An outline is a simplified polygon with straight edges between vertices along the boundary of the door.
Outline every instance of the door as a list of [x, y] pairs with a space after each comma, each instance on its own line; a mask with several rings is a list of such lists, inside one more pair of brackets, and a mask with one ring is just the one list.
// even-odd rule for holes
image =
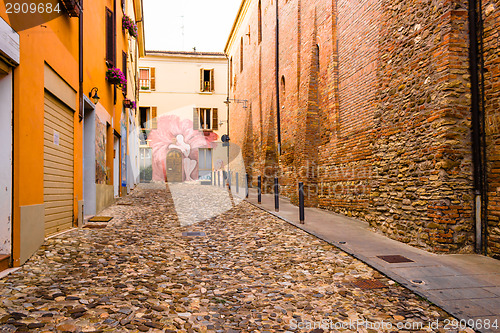
[[73, 126], [74, 112], [50, 93], [46, 92], [44, 104], [44, 190], [45, 216], [45, 235], [47, 236], [73, 227], [74, 205], [73, 197], [74, 191], [74, 130]]
[[114, 146], [113, 173], [113, 180], [114, 194], [114, 198], [119, 197], [120, 179], [120, 147], [119, 142], [120, 144], [120, 140], [119, 138], [115, 136], [114, 139]]
[[182, 153], [176, 150], [171, 150], [167, 155], [166, 165], [167, 167], [167, 181], [170, 182], [182, 182]]
[[12, 194], [12, 73], [9, 69], [7, 73], [0, 70], [0, 104], [0, 194], [0, 255], [10, 255], [12, 244], [11, 240], [12, 228], [12, 216], [11, 212], [12, 200], [11, 202]]
[[147, 147], [142, 147], [144, 148], [140, 148], [140, 182], [143, 183], [147, 183], [151, 181], [152, 179], [152, 169], [153, 171], [152, 164], [152, 155], [151, 148]]
[[199, 154], [199, 180], [201, 180], [201, 184], [204, 185], [210, 185], [212, 182], [212, 149], [206, 148], [201, 148], [198, 150]]

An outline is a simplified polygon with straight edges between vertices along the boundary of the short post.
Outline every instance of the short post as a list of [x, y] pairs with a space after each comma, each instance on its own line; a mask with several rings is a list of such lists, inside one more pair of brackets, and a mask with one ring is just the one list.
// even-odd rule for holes
[[222, 186], [221, 185], [221, 182], [220, 171], [217, 172], [218, 180], [218, 187]]
[[245, 174], [246, 186], [245, 184], [246, 190], [246, 198], [250, 197], [249, 196], [249, 175], [247, 174]]
[[278, 177], [275, 177], [274, 182], [274, 190], [275, 208], [275, 212], [279, 212], [279, 184]]
[[299, 182], [299, 218], [300, 224], [304, 224], [305, 222], [304, 200], [304, 186], [303, 182]]
[[236, 193], [239, 193], [239, 174], [240, 173], [236, 172]]
[[227, 173], [228, 177], [227, 181], [229, 189], [231, 188], [232, 182], [232, 173], [231, 171], [227, 171], [229, 172]]
[[258, 204], [261, 204], [262, 198], [262, 181], [261, 176], [258, 176], [258, 190], [257, 188], [258, 194]]

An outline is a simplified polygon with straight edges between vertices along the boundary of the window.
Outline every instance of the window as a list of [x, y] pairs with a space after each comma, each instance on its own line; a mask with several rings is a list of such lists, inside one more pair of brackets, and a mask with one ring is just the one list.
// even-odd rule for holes
[[262, 40], [262, 14], [261, 5], [261, 1], [259, 0], [258, 7], [258, 42], [259, 44]]
[[140, 90], [153, 91], [155, 90], [155, 68], [140, 68], [139, 71], [139, 78]]
[[141, 134], [140, 137], [141, 141], [141, 145], [149, 145], [149, 140], [148, 138], [151, 131], [157, 128], [157, 107], [139, 107], [139, 122], [141, 130]]
[[115, 64], [115, 45], [116, 45], [115, 41], [114, 26], [115, 28], [114, 19], [114, 15], [112, 11], [110, 9], [106, 8], [106, 61], [107, 61], [109, 65], [114, 66]]
[[218, 108], [195, 108], [193, 112], [193, 129], [200, 129], [205, 131], [209, 131], [218, 130]]
[[203, 67], [200, 71], [200, 91], [203, 92], [213, 92], [214, 90], [214, 69], [203, 69]]
[[206, 181], [211, 181], [212, 177], [212, 149], [201, 148], [198, 150], [199, 156], [198, 160], [199, 164], [199, 180]]

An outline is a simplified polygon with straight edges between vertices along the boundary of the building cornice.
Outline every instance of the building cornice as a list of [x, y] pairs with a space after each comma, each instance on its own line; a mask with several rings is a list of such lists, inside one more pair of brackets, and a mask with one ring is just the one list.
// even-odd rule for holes
[[224, 49], [224, 53], [228, 56], [229, 50], [233, 44], [237, 36], [236, 35], [237, 32], [241, 26], [250, 6], [252, 0], [242, 0], [237, 15], [233, 24]]

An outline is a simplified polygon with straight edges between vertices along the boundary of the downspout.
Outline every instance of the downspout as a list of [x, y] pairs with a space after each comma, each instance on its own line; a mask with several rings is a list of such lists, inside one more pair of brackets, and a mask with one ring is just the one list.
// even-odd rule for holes
[[278, 9], [279, 11], [278, 1], [280, 0], [275, 0], [276, 12], [276, 26], [275, 59], [276, 75], [275, 79], [276, 89], [276, 97], [277, 119], [277, 128], [278, 150], [278, 155], [281, 155], [281, 134], [280, 111], [280, 102], [279, 79], [279, 14]]
[[477, 10], [477, 0], [469, 0], [468, 16], [469, 22], [469, 54], [471, 81], [471, 124], [473, 172], [474, 207], [475, 229], [475, 249], [477, 254], [483, 252], [484, 246], [484, 232], [484, 222], [482, 218], [482, 208], [484, 195], [483, 188], [483, 170], [481, 148], [481, 123], [480, 106], [479, 67], [479, 55], [477, 23], [478, 23]]
[[79, 118], [80, 122], [83, 120], [84, 116], [83, 93], [84, 95], [83, 88], [83, 33], [84, 29], [83, 22], [83, 0], [80, 0], [80, 4], [79, 25]]
[[[226, 53], [227, 63], [227, 104], [226, 102], [227, 108], [226, 129], [227, 136], [230, 138], [229, 120], [230, 114], [229, 116], [230, 108], [230, 102], [229, 104], [230, 98], [230, 90], [229, 86], [230, 74], [230, 62], [229, 57]], [[230, 161], [230, 142], [227, 142], [228, 146], [227, 153], [227, 157], [228, 165], [227, 163], [228, 177], [229, 177], [230, 173], [229, 165]]]
[[482, 11], [482, 0], [478, 0], [479, 13], [478, 11], [479, 19], [479, 39], [480, 45], [479, 52], [481, 89], [480, 90], [480, 101], [481, 129], [480, 133], [481, 139], [482, 165], [482, 190], [483, 188], [482, 217], [483, 222], [482, 224], [483, 254], [487, 256], [488, 248], [488, 223], [487, 219], [488, 215], [487, 213], [488, 207], [488, 192], [487, 169], [486, 132], [485, 94], [484, 67], [484, 31]]

